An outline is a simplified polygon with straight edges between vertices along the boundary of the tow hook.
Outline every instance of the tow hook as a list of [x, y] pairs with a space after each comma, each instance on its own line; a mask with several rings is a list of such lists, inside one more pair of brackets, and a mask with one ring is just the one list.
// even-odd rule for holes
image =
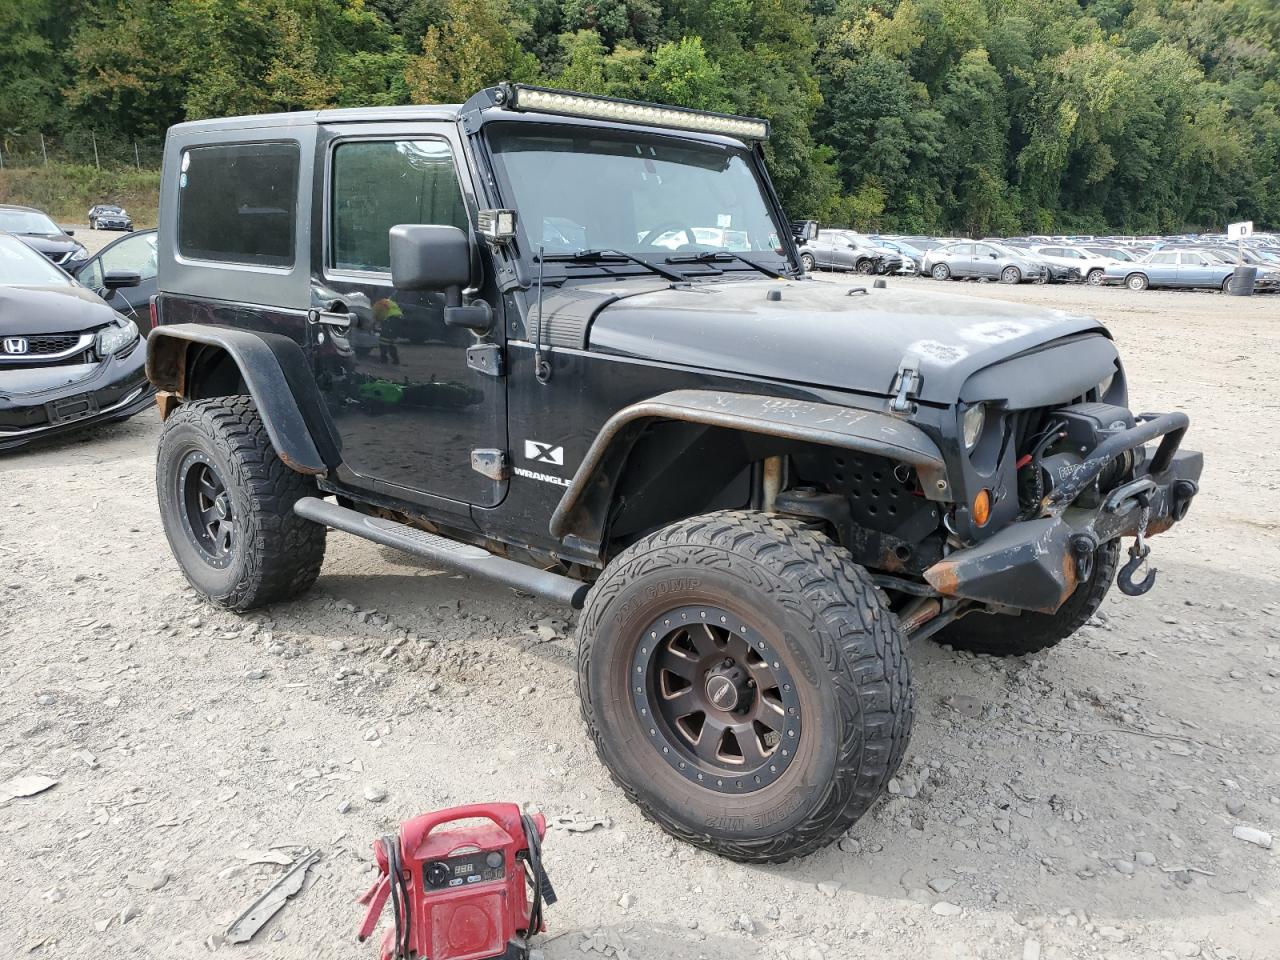
[[1128, 596], [1140, 596], [1148, 592], [1154, 585], [1157, 572], [1157, 568], [1151, 567], [1142, 581], [1135, 582], [1134, 577], [1147, 560], [1150, 550], [1146, 543], [1145, 535], [1150, 515], [1150, 493], [1144, 492], [1137, 497], [1142, 506], [1134, 543], [1129, 549], [1130, 560], [1122, 566], [1117, 577], [1117, 583], [1121, 591]]

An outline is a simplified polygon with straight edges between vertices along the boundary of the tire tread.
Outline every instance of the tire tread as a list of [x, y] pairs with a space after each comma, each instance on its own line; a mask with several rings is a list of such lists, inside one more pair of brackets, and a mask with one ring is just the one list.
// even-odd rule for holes
[[[663, 528], [628, 548], [609, 566], [590, 592], [579, 629], [578, 671], [582, 715], [597, 752], [615, 782], [646, 816], [677, 838], [742, 862], [778, 863], [812, 852], [837, 839], [874, 804], [901, 763], [911, 732], [914, 702], [903, 637], [884, 597], [863, 568], [824, 535], [793, 522], [750, 511], [724, 511], [694, 518]], [[785, 833], [758, 840], [728, 840], [697, 832], [646, 802], [645, 794], [608, 762], [587, 677], [592, 655], [592, 638], [612, 599], [632, 577], [642, 574], [656, 555], [672, 551], [696, 551], [699, 564], [724, 565], [732, 559], [749, 560], [761, 590], [771, 591], [779, 604], [812, 620], [811, 638], [820, 644], [818, 653], [837, 692], [842, 715], [836, 774], [810, 816]]]

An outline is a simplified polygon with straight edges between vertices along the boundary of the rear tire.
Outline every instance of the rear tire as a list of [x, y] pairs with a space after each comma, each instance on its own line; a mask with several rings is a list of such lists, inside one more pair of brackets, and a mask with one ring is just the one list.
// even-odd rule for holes
[[[830, 843], [871, 808], [899, 766], [912, 727], [913, 701], [903, 635], [883, 596], [863, 569], [825, 536], [789, 522], [751, 512], [721, 512], [674, 524], [629, 547], [606, 568], [591, 590], [579, 629], [579, 689], [583, 717], [599, 756], [619, 786], [644, 814], [677, 838], [740, 862], [782, 862]], [[747, 743], [723, 739], [736, 714], [722, 712], [713, 675], [728, 663], [738, 678], [731, 702], [756, 712], [745, 723]], [[668, 665], [674, 663], [686, 680], [673, 679]], [[671, 714], [683, 710], [695, 711], [673, 721]]]
[[1149, 280], [1144, 274], [1138, 273], [1129, 275], [1126, 280], [1126, 285], [1130, 290], [1137, 291], [1143, 291], [1149, 288]]
[[1227, 294], [1230, 292], [1230, 286], [1232, 278], [1230, 275], [1223, 280], [1220, 288], [1222, 293]]
[[938, 263], [931, 268], [931, 275], [933, 279], [941, 281], [950, 279], [951, 273], [949, 268], [946, 264]]
[[1019, 656], [1037, 652], [1056, 645], [1082, 627], [1098, 609], [1114, 581], [1120, 550], [1119, 540], [1113, 540], [1099, 547], [1095, 554], [1093, 572], [1088, 580], [1081, 584], [1053, 615], [1024, 611], [1019, 615], [969, 614], [935, 634], [936, 641], [959, 649], [996, 656]]
[[184, 403], [166, 419], [157, 452], [157, 495], [166, 537], [184, 575], [199, 592], [221, 606], [240, 611], [296, 597], [314, 585], [324, 558], [326, 528], [292, 513], [298, 498], [318, 495], [315, 481], [286, 467], [274, 449], [251, 397], [230, 396]]

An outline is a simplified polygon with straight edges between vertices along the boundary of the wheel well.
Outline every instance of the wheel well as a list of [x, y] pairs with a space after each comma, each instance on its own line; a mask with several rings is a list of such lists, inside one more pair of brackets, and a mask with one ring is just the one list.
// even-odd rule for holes
[[866, 567], [900, 573], [918, 573], [942, 557], [941, 506], [924, 498], [914, 468], [889, 458], [777, 437], [677, 421], [648, 423], [623, 464], [605, 518], [604, 559], [658, 529], [686, 518], [724, 509], [766, 510], [802, 518], [821, 528]]
[[220, 347], [193, 343], [188, 349], [185, 362], [184, 399], [193, 400], [234, 395], [249, 394], [248, 389], [238, 365], [229, 352]]

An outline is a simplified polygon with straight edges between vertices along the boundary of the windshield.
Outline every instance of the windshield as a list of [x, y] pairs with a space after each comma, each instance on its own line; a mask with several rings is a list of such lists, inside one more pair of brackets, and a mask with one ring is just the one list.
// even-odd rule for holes
[[59, 234], [63, 232], [46, 215], [37, 211], [11, 210], [0, 210], [0, 230], [21, 234]]
[[[617, 251], [664, 262], [668, 256], [723, 251], [745, 254], [774, 268], [787, 264], [781, 252], [782, 229], [774, 220], [746, 149], [634, 131], [500, 122], [486, 128], [509, 205], [517, 209], [519, 227], [531, 252], [542, 246], [548, 257], [585, 251]], [[721, 269], [752, 269], [726, 257]]]
[[0, 236], [0, 286], [70, 286], [73, 281], [41, 254], [33, 250], [21, 241], [9, 236]]

